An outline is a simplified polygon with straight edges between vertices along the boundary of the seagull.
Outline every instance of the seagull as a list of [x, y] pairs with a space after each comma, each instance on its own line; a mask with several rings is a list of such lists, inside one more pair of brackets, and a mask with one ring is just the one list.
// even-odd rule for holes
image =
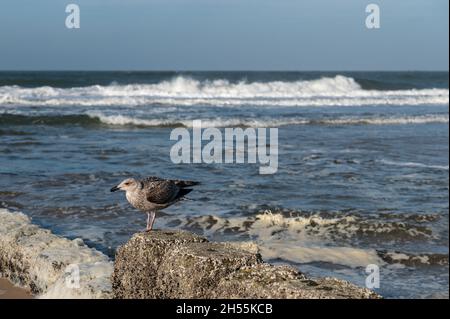
[[184, 198], [184, 196], [191, 192], [193, 189], [188, 187], [194, 186], [199, 184], [198, 182], [182, 180], [173, 180], [160, 178], [155, 176], [151, 176], [143, 179], [128, 178], [124, 180], [116, 186], [112, 187], [110, 191], [113, 192], [120, 190], [125, 191], [128, 202], [135, 208], [148, 214], [147, 225], [145, 232], [151, 231], [155, 220], [156, 212], [160, 210], [168, 207]]

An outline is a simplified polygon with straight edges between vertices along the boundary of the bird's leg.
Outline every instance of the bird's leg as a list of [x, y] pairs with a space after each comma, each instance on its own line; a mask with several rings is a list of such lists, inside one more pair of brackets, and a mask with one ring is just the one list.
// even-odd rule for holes
[[148, 231], [149, 230], [150, 218], [150, 214], [151, 213], [147, 212], [147, 225], [145, 231]]
[[153, 226], [156, 216], [156, 212], [154, 211], [152, 211], [151, 214], [150, 226], [150, 230], [154, 229], [153, 228]]
[[156, 213], [153, 211], [150, 212], [146, 214], [148, 214], [147, 222], [147, 226], [146, 231], [148, 232], [152, 230], [155, 219]]

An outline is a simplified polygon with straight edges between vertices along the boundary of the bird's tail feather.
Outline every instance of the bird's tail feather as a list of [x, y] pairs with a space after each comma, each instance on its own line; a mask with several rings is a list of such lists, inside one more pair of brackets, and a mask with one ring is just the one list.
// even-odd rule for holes
[[179, 191], [175, 200], [187, 199], [184, 196], [190, 193], [193, 189], [183, 188], [182, 187]]
[[174, 180], [174, 182], [178, 187], [182, 188], [186, 187], [195, 186], [200, 184], [200, 182], [193, 181], [179, 180]]

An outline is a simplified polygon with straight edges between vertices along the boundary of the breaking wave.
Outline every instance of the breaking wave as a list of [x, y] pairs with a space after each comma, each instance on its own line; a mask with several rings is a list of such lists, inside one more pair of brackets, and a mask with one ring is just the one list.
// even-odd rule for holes
[[[273, 209], [258, 212], [249, 216], [221, 217], [211, 215], [205, 216], [192, 216], [182, 220], [166, 217], [167, 226], [180, 227], [202, 233], [209, 237], [220, 237], [238, 239], [245, 243], [250, 241], [265, 260], [274, 260], [279, 259], [295, 263], [327, 262], [352, 267], [364, 267], [372, 263], [379, 264], [401, 264], [405, 266], [430, 265], [448, 265], [448, 255], [430, 254], [416, 254], [381, 251], [376, 248], [380, 244], [389, 241], [404, 242], [433, 240], [436, 236], [429, 224], [439, 219], [438, 215], [426, 215], [422, 214], [408, 215], [383, 213], [372, 216], [361, 215], [357, 213], [335, 212], [310, 212], [282, 210]], [[355, 242], [359, 243], [356, 247]]]
[[[291, 125], [326, 125], [333, 126], [356, 125], [397, 125], [416, 124], [439, 123], [449, 123], [449, 114], [430, 114], [428, 115], [385, 117], [342, 117], [318, 119], [310, 119], [302, 117], [280, 118], [269, 118], [265, 117], [253, 118], [240, 117], [222, 118], [218, 117], [214, 118], [206, 118], [202, 119], [202, 127], [279, 127]], [[99, 126], [103, 125], [116, 126], [157, 127], [192, 127], [194, 119], [180, 118], [160, 118], [156, 117], [150, 118], [141, 118], [124, 115], [110, 115], [97, 111], [90, 111], [83, 114], [53, 115], [28, 115], [8, 113], [0, 114], [0, 125], [66, 125]]]
[[154, 84], [134, 84], [122, 85], [112, 84], [107, 86], [95, 85], [85, 87], [65, 88], [58, 88], [47, 86], [32, 88], [26, 88], [18, 86], [6, 86], [0, 87], [0, 105], [7, 106], [90, 106], [137, 106], [153, 104], [189, 106], [195, 105], [230, 106], [252, 105], [261, 106], [349, 106], [376, 105], [447, 105], [449, 98], [449, 89], [441, 89], [377, 90], [365, 90], [351, 77], [339, 75], [333, 77], [325, 77], [320, 79], [288, 82], [283, 81], [261, 82], [250, 82], [242, 81], [235, 83], [224, 80], [208, 80], [200, 81], [188, 77], [178, 76], [169, 81], [164, 81]]
[[[249, 127], [277, 127], [291, 125], [383, 125], [408, 124], [443, 123], [449, 123], [449, 115], [424, 115], [422, 116], [390, 117], [373, 117], [363, 118], [347, 117], [331, 119], [320, 119], [316, 120], [299, 117], [284, 119], [278, 119], [232, 118], [228, 118], [202, 119], [202, 127], [234, 127], [238, 126]], [[166, 119], [143, 119], [120, 115], [105, 115], [99, 112], [90, 112], [90, 116], [97, 118], [103, 123], [111, 125], [117, 125], [154, 126], [177, 126], [192, 127], [192, 120]]]
[[[412, 240], [421, 240], [433, 238], [432, 230], [408, 215], [404, 216], [397, 215], [393, 218], [385, 218], [390, 215], [363, 216], [356, 213], [308, 212], [267, 210], [251, 216], [245, 216], [226, 218], [214, 216], [188, 217], [184, 226], [203, 229], [210, 235], [214, 233], [234, 233], [250, 237], [257, 236], [274, 236], [287, 235], [295, 237], [299, 241], [306, 242], [327, 239], [334, 242], [347, 242], [356, 239], [361, 241]], [[431, 218], [424, 214], [423, 218]]]
[[386, 160], [381, 160], [382, 163], [387, 165], [400, 166], [404, 167], [421, 168], [428, 168], [440, 170], [449, 170], [449, 166], [447, 164], [446, 166], [442, 165], [429, 165], [420, 163], [412, 162], [398, 162]]

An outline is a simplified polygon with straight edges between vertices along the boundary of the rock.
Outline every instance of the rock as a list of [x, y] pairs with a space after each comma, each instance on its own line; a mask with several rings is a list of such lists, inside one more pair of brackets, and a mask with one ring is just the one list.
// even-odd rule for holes
[[[19, 286], [27, 288], [35, 296], [42, 298], [233, 298], [380, 298], [377, 294], [367, 289], [358, 287], [345, 281], [333, 278], [310, 279], [292, 267], [284, 266], [275, 266], [262, 262], [255, 243], [211, 243], [206, 238], [184, 231], [155, 231], [135, 234], [129, 241], [117, 250], [114, 268], [107, 256], [85, 245], [81, 239], [71, 240], [54, 235], [49, 231], [32, 224], [29, 218], [24, 214], [0, 209], [0, 277], [6, 277]], [[68, 286], [66, 270], [73, 265], [79, 270], [80, 287]]]
[[[54, 235], [49, 231], [32, 224], [28, 216], [18, 212], [11, 212], [0, 208], [0, 277], [6, 277], [16, 285], [26, 288], [35, 296], [39, 298], [111, 298], [112, 292], [110, 278], [113, 268], [112, 263], [107, 256], [82, 244], [81, 240], [74, 241]], [[73, 284], [67, 284], [67, 278], [75, 278], [79, 274], [79, 285]], [[70, 273], [65, 274], [68, 269]], [[72, 277], [67, 276], [72, 273]]]
[[147, 233], [140, 233], [135, 235], [124, 245], [117, 250], [112, 281], [114, 298], [381, 298], [377, 294], [365, 288], [361, 288], [345, 281], [333, 278], [310, 279], [292, 267], [284, 266], [274, 266], [263, 262], [253, 245], [244, 245], [241, 250], [238, 244], [208, 242], [205, 238], [183, 231], [154, 231]]
[[140, 233], [136, 234], [124, 245], [118, 248], [116, 254], [115, 265], [112, 277], [112, 284], [115, 298], [162, 298], [163, 296], [159, 290], [154, 287], [156, 280], [159, 266], [164, 260], [165, 255], [173, 248], [181, 246], [186, 243], [195, 243], [206, 242], [206, 239], [188, 232], [180, 231], [153, 231], [146, 234]]
[[256, 254], [260, 254], [260, 250], [258, 246], [255, 242], [249, 241], [242, 241], [237, 242], [220, 242], [224, 245], [229, 248], [232, 248], [245, 251]]
[[163, 298], [192, 298], [205, 298], [205, 296], [210, 296], [221, 279], [243, 267], [255, 265], [262, 262], [259, 255], [252, 254], [244, 251], [227, 248], [223, 244], [203, 242], [205, 243], [191, 243], [173, 248], [172, 250], [168, 252], [157, 270], [157, 278], [155, 286], [153, 290], [157, 289]]
[[274, 266], [267, 264], [262, 264], [254, 267], [245, 267], [227, 277], [222, 279], [216, 289], [213, 296], [215, 298], [231, 299], [240, 298], [249, 298], [258, 299], [263, 298], [288, 299], [321, 299], [356, 298], [360, 299], [373, 298], [380, 298], [377, 294], [367, 289], [361, 288], [345, 281], [333, 278], [308, 279], [305, 275], [293, 268], [288, 266]]

